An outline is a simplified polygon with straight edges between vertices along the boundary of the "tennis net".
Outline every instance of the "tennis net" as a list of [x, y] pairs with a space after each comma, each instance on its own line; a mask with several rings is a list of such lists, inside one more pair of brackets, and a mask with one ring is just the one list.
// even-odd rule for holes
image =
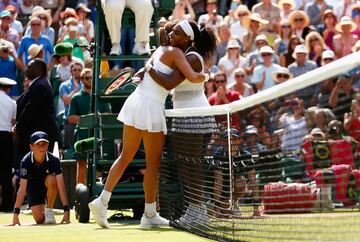
[[[161, 214], [171, 220], [172, 226], [209, 238], [224, 241], [261, 241], [265, 240], [322, 241], [356, 241], [360, 236], [359, 198], [360, 190], [359, 151], [359, 126], [354, 125], [360, 123], [360, 95], [354, 88], [357, 80], [354, 74], [360, 63], [360, 53], [353, 54], [266, 90], [229, 104], [202, 108], [166, 110], [169, 131], [160, 170], [160, 200]], [[310, 92], [312, 96], [303, 95]], [[338, 91], [334, 91], [335, 85]]]

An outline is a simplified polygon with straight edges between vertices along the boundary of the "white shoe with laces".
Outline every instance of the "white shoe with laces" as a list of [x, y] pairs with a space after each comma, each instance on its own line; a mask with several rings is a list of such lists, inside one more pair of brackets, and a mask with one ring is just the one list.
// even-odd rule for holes
[[166, 219], [162, 217], [157, 213], [153, 214], [155, 215], [151, 217], [149, 217], [144, 213], [141, 219], [140, 226], [140, 228], [145, 229], [149, 229], [155, 227], [160, 227], [169, 226], [169, 220]]
[[44, 224], [56, 224], [56, 222], [53, 210], [52, 208], [45, 208], [44, 214], [45, 216]]
[[113, 55], [111, 56], [115, 55], [117, 56], [122, 54], [122, 53], [121, 49], [120, 44], [116, 43], [113, 43], [110, 53], [110, 55]]
[[98, 225], [102, 227], [103, 228], [109, 228], [109, 224], [107, 220], [107, 207], [103, 202], [101, 197], [98, 197], [88, 204], [89, 208], [93, 215], [94, 219]]
[[136, 42], [132, 51], [133, 54], [139, 55], [143, 55], [145, 54], [150, 55], [151, 53], [149, 42], [148, 44], [147, 42], [144, 46], [142, 43], [138, 42]]

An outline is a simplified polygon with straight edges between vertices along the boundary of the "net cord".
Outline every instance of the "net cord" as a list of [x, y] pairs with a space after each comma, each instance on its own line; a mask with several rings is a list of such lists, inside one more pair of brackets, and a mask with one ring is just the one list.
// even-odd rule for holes
[[329, 78], [336, 76], [353, 69], [360, 65], [360, 52], [356, 52], [320, 67], [283, 83], [274, 86], [266, 90], [228, 104], [206, 107], [176, 109], [170, 109], [165, 111], [166, 117], [181, 117], [198, 116], [219, 115], [223, 115], [246, 109], [246, 108], [269, 101], [312, 85], [319, 83]]

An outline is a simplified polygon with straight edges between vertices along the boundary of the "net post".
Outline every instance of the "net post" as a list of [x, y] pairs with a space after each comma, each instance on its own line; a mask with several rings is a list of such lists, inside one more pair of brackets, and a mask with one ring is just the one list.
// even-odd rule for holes
[[231, 145], [231, 130], [230, 121], [231, 123], [230, 116], [230, 109], [227, 109], [227, 123], [228, 141], [228, 151], [229, 169], [229, 177], [230, 187], [229, 185], [230, 193], [230, 199], [229, 197], [230, 203], [230, 208], [234, 207], [233, 206], [233, 192], [232, 175], [232, 162]]

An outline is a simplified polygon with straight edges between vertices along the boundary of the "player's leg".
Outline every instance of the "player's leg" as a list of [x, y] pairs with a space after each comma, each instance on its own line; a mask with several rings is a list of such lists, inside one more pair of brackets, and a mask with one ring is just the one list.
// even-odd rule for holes
[[122, 151], [120, 155], [116, 160], [111, 167], [105, 184], [104, 189], [99, 197], [89, 203], [89, 207], [94, 216], [95, 221], [103, 228], [108, 228], [109, 226], [107, 219], [107, 207], [111, 196], [111, 192], [116, 185], [123, 174], [125, 170], [129, 164], [133, 159], [139, 147], [142, 138], [142, 134], [140, 130], [128, 125], [124, 125], [123, 136], [123, 147]]
[[151, 132], [143, 131], [142, 133], [145, 151], [146, 161], [146, 172], [145, 170], [143, 185], [144, 183], [145, 203], [145, 209], [143, 217], [142, 216], [140, 227], [143, 228], [147, 228], [163, 226], [168, 226], [169, 221], [159, 216], [156, 210], [156, 201], [155, 203], [157, 185], [158, 181], [158, 174], [162, 153], [165, 140], [165, 135], [161, 132]]

